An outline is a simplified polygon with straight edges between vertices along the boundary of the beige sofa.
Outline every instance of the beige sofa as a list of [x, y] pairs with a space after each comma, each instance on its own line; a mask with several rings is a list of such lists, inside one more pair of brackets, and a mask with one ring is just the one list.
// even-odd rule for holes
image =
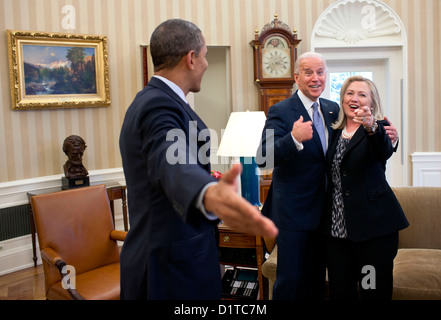
[[[441, 300], [441, 188], [421, 187], [397, 187], [393, 189], [403, 209], [410, 224], [408, 228], [400, 232], [399, 239], [399, 250], [394, 262], [394, 284], [393, 299], [400, 300]], [[276, 278], [277, 256], [277, 245], [262, 267], [262, 273], [269, 281], [269, 297], [272, 298], [272, 288]]]

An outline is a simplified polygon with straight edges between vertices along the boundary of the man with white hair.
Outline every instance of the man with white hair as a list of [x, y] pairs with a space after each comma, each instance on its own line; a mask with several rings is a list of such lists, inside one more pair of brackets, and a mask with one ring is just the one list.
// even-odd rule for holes
[[[308, 52], [300, 56], [295, 66], [295, 78], [298, 90], [293, 96], [273, 106], [269, 110], [258, 156], [264, 150], [268, 154], [274, 153], [274, 166], [272, 183], [262, 211], [264, 215], [269, 216], [279, 228], [279, 235], [277, 239], [278, 256], [277, 267], [277, 276], [273, 291], [273, 299], [317, 299], [321, 298], [324, 281], [324, 265], [319, 227], [322, 215], [326, 185], [325, 157], [327, 145], [333, 133], [331, 125], [337, 118], [339, 111], [339, 105], [331, 101], [319, 98], [325, 88], [327, 73], [327, 67], [324, 59], [320, 54]], [[320, 129], [314, 120], [314, 109], [321, 124]], [[323, 133], [323, 143], [319, 133], [319, 128]], [[257, 160], [265, 168], [266, 162]], [[268, 136], [272, 129], [275, 137]], [[274, 144], [270, 144], [273, 137]]]

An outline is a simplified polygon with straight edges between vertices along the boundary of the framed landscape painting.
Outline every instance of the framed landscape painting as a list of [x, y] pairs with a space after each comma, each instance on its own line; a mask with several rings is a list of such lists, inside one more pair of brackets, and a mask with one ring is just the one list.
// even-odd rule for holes
[[13, 110], [48, 109], [86, 107], [106, 106], [110, 105], [109, 75], [108, 69], [107, 42], [106, 36], [51, 33], [7, 30], [12, 106]]

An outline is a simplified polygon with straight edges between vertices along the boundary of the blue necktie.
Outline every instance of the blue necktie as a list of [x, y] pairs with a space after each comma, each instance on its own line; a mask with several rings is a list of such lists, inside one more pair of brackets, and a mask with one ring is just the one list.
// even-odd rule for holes
[[316, 129], [319, 135], [324, 153], [326, 154], [326, 137], [322, 119], [321, 115], [318, 109], [318, 103], [314, 101], [313, 108], [313, 122]]

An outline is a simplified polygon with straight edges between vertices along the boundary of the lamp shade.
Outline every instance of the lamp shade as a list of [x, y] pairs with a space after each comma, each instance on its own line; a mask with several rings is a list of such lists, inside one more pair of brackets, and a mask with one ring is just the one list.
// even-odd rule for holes
[[265, 113], [262, 111], [249, 111], [245, 112], [232, 112], [228, 121], [227, 126], [223, 134], [217, 155], [225, 157], [255, 157], [261, 138], [266, 119]]
[[249, 201], [252, 205], [260, 207], [259, 194], [259, 183], [258, 170], [255, 158], [260, 142], [266, 119], [266, 117], [263, 111], [251, 112], [232, 112], [223, 135], [217, 154], [218, 156], [239, 158], [243, 168], [239, 184], [242, 196]]

